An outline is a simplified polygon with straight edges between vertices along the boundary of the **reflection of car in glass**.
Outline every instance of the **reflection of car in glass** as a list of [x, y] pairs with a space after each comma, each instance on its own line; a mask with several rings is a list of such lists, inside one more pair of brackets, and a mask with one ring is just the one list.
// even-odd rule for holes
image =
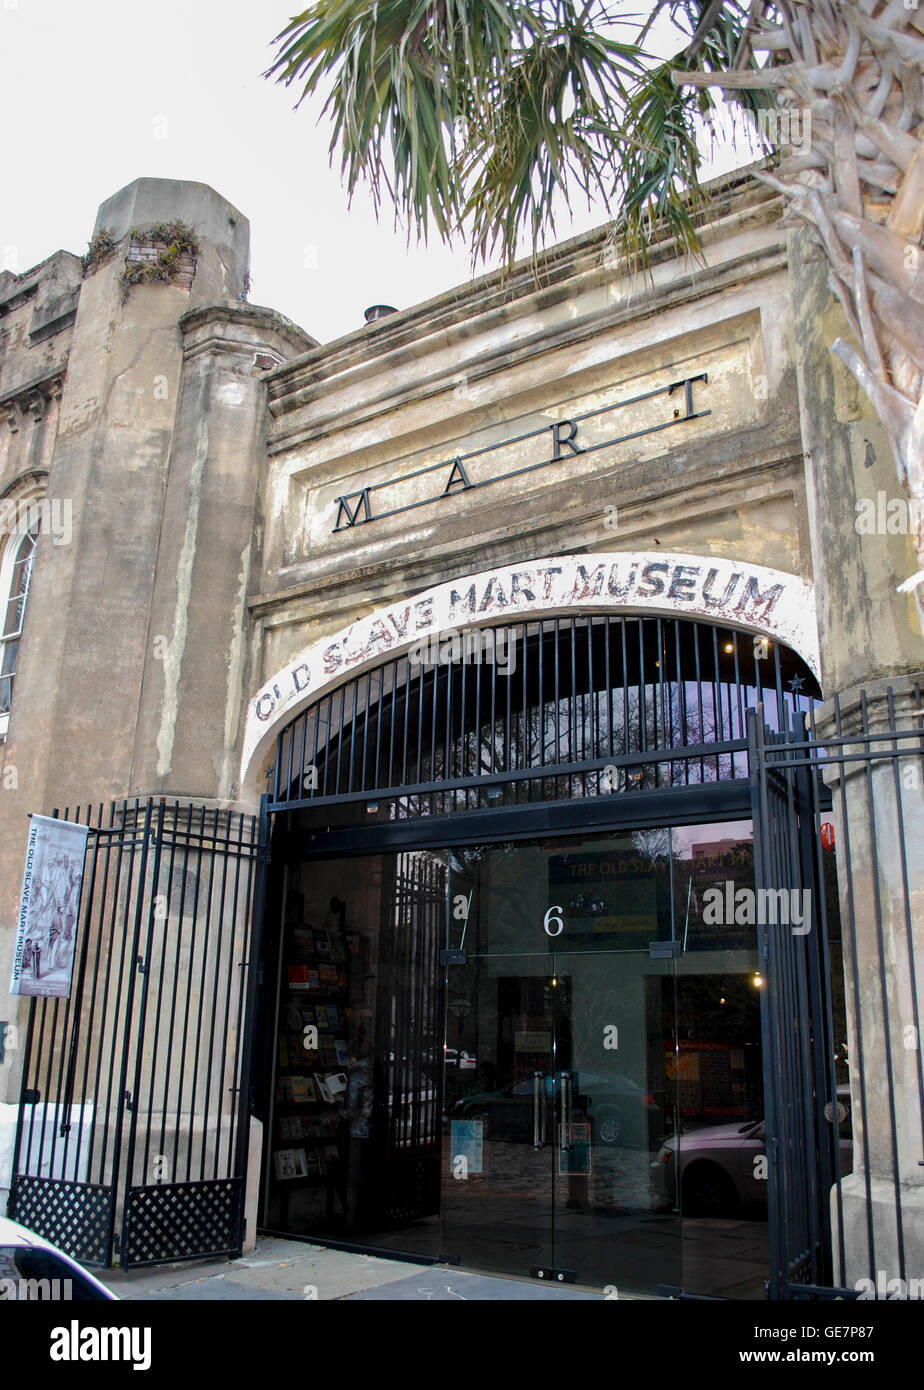
[[81, 1266], [48, 1241], [10, 1220], [0, 1217], [0, 1298], [6, 1301], [58, 1300], [67, 1301], [117, 1301], [117, 1296]]
[[[572, 1119], [592, 1122], [595, 1142], [607, 1146], [624, 1145], [644, 1148], [648, 1146], [650, 1133], [660, 1133], [662, 1110], [654, 1095], [624, 1075], [594, 1072], [576, 1069], [571, 1073]], [[535, 1080], [529, 1076], [500, 1090], [465, 1097], [453, 1106], [450, 1113], [453, 1118], [489, 1120], [491, 1138], [533, 1142], [535, 1128]], [[551, 1137], [552, 1116], [558, 1114], [561, 1073], [543, 1077], [544, 1101], [540, 1130], [547, 1141]]]
[[446, 1047], [444, 1051], [445, 1063], [447, 1067], [457, 1067], [461, 1070], [471, 1070], [476, 1068], [476, 1058], [465, 1050], [460, 1051], [454, 1048]]
[[[730, 1216], [749, 1206], [767, 1208], [766, 1130], [764, 1120], [702, 1127], [666, 1140], [651, 1167], [653, 1185], [665, 1204], [671, 1206], [675, 1201], [678, 1147], [681, 1210], [684, 1216]], [[852, 1171], [852, 1151], [849, 1085], [837, 1087], [838, 1126], [841, 1177]]]

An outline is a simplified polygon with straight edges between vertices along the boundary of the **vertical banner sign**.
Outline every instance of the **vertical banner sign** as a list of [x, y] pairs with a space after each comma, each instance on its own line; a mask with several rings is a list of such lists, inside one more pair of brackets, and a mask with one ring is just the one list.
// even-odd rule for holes
[[87, 826], [33, 814], [31, 819], [12, 972], [10, 994], [43, 997], [68, 997], [70, 993], [77, 920], [88, 831]]

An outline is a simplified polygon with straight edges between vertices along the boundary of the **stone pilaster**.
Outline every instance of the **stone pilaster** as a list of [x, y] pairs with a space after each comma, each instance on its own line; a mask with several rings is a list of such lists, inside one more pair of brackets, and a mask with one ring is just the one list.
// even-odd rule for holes
[[192, 311], [182, 319], [183, 361], [153, 593], [133, 768], [133, 791], [229, 799], [236, 794], [242, 709], [247, 697], [247, 600], [265, 457], [266, 371], [314, 343], [278, 313], [238, 303], [219, 302]]

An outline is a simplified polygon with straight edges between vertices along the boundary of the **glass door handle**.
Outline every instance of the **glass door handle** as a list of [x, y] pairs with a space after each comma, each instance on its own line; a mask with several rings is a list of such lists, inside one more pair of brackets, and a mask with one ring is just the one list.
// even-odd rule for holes
[[538, 1149], [544, 1146], [544, 1109], [543, 1104], [544, 1098], [543, 1073], [536, 1071], [534, 1075], [533, 1108], [533, 1148]]
[[560, 1079], [561, 1109], [559, 1144], [562, 1151], [571, 1150], [571, 1112], [572, 1106], [571, 1087], [572, 1075], [568, 1072], [563, 1072]]

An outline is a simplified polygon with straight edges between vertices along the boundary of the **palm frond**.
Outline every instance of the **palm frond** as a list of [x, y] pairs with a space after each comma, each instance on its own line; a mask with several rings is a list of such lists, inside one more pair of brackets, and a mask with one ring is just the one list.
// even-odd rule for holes
[[[267, 75], [300, 89], [299, 103], [319, 95], [332, 125], [331, 158], [339, 151], [345, 184], [351, 196], [361, 180], [369, 183], [378, 209], [386, 193], [412, 231], [425, 238], [432, 224], [444, 240], [462, 232], [471, 237], [473, 260], [499, 253], [509, 267], [526, 237], [535, 249], [555, 229], [556, 210], [571, 206], [575, 192], [607, 209], [621, 205], [619, 224], [628, 254], [644, 263], [653, 218], [662, 218], [685, 250], [696, 250], [695, 210], [699, 194], [696, 119], [710, 110], [715, 100], [707, 89], [679, 89], [669, 73], [686, 62], [707, 71], [731, 65], [747, 19], [744, 6], [726, 2], [716, 13], [713, 0], [649, 0], [644, 24], [599, 0], [534, 0], [530, 3], [476, 0], [322, 0], [291, 20], [277, 39], [278, 53]], [[694, 56], [660, 64], [646, 56], [640, 42], [655, 18], [664, 12], [696, 37]], [[768, 98], [750, 91], [744, 99], [756, 107]]]
[[[700, 182], [701, 155], [697, 140], [697, 119], [711, 117], [717, 103], [710, 89], [703, 87], [693, 89], [678, 87], [671, 74], [679, 70], [728, 71], [737, 57], [747, 20], [747, 8], [733, 3], [722, 5], [718, 12], [708, 0], [686, 0], [682, 3], [656, 6], [657, 12], [668, 8], [675, 23], [683, 23], [691, 35], [691, 44], [676, 57], [646, 69], [632, 93], [626, 110], [621, 145], [623, 157], [617, 168], [612, 200], [619, 208], [614, 230], [622, 254], [633, 271], [646, 268], [654, 230], [658, 227], [672, 237], [680, 250], [696, 256], [700, 245], [696, 227], [697, 216], [705, 202]], [[752, 115], [773, 101], [769, 93], [748, 89], [740, 104]]]

